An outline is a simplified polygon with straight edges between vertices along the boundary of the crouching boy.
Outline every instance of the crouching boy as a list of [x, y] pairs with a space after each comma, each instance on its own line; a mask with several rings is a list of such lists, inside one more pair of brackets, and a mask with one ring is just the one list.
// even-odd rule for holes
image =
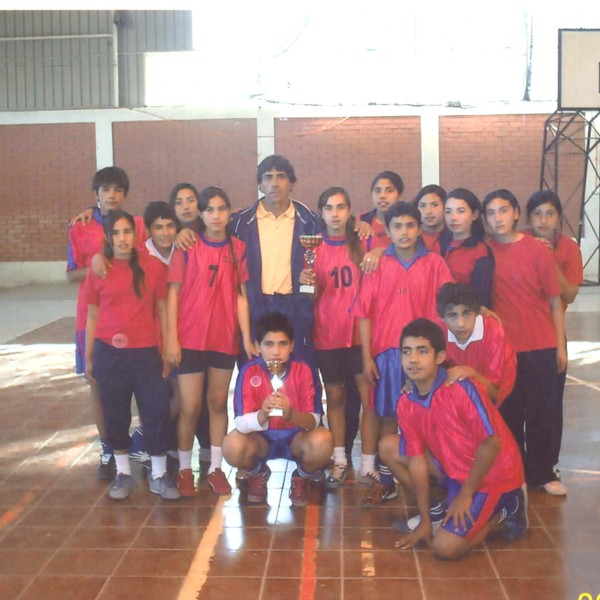
[[448, 493], [440, 526], [433, 536], [432, 547], [438, 558], [454, 559], [463, 555], [496, 527], [506, 539], [515, 539], [525, 533], [528, 525], [523, 466], [517, 444], [500, 415], [483, 390], [470, 379], [446, 384], [447, 374], [442, 365], [446, 357], [444, 335], [440, 327], [427, 319], [417, 319], [406, 326], [402, 332], [400, 343], [403, 369], [412, 383], [412, 391], [403, 394], [398, 402], [397, 414], [400, 431], [399, 449], [391, 450], [390, 439], [380, 445], [383, 458], [401, 481], [408, 472], [419, 510], [420, 520], [415, 529], [402, 540], [401, 548], [410, 548], [422, 540], [429, 541], [433, 535], [430, 508], [429, 476], [435, 477]]
[[293, 329], [287, 317], [279, 312], [266, 313], [255, 325], [257, 348], [261, 356], [243, 365], [237, 379], [234, 396], [235, 429], [226, 436], [223, 442], [223, 456], [230, 465], [249, 471], [247, 501], [254, 503], [267, 502], [267, 482], [270, 475], [266, 460], [280, 458], [296, 461], [298, 466], [292, 475], [290, 495], [294, 507], [306, 506], [309, 498], [311, 474], [327, 465], [333, 450], [333, 440], [330, 432], [320, 425], [322, 412], [320, 384], [315, 372], [306, 362], [293, 359]]

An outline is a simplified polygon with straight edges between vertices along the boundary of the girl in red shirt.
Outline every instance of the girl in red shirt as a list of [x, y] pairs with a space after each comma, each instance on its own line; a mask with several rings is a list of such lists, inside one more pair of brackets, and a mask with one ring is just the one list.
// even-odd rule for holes
[[222, 189], [213, 186], [203, 189], [198, 198], [203, 230], [199, 233], [197, 243], [188, 251], [176, 250], [169, 266], [167, 311], [168, 317], [167, 351], [170, 363], [178, 368], [177, 378], [180, 396], [180, 409], [177, 432], [180, 468], [177, 484], [183, 497], [192, 497], [196, 493], [191, 466], [193, 441], [202, 402], [204, 379], [208, 379], [207, 400], [210, 417], [211, 463], [206, 480], [217, 495], [228, 495], [232, 490], [221, 468], [222, 458], [222, 442], [228, 427], [227, 402], [230, 380], [239, 350], [240, 332], [246, 352], [250, 358], [254, 352], [250, 334], [249, 311], [245, 283], [248, 279], [245, 246], [241, 240], [229, 236], [227, 230], [231, 209], [229, 198]]
[[375, 457], [378, 435], [377, 419], [373, 411], [369, 409], [369, 395], [368, 386], [362, 372], [362, 358], [356, 318], [350, 314], [350, 308], [358, 290], [360, 278], [360, 264], [365, 250], [354, 229], [354, 217], [350, 214], [351, 204], [348, 193], [342, 187], [330, 187], [321, 194], [318, 201], [318, 208], [325, 230], [323, 243], [319, 246], [313, 272], [305, 269], [300, 273], [300, 283], [315, 284], [313, 340], [316, 354], [316, 361], [321, 373], [326, 390], [328, 424], [334, 439], [334, 466], [326, 481], [326, 487], [337, 488], [344, 483], [349, 470], [345, 447], [345, 382], [348, 377], [354, 377], [358, 388], [363, 410], [361, 425], [362, 460], [372, 459], [371, 471], [375, 471]]

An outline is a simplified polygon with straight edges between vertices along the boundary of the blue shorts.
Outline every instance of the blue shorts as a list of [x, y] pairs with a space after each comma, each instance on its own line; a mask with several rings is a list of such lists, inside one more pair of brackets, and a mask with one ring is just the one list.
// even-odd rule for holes
[[[517, 498], [520, 488], [503, 493], [485, 492], [476, 492], [473, 496], [473, 500], [470, 509], [474, 522], [467, 522], [467, 528], [455, 527], [453, 519], [446, 523], [443, 527], [446, 531], [465, 538], [471, 539], [489, 522], [491, 518], [504, 509], [507, 511], [507, 516], [511, 516], [519, 507], [519, 502]], [[446, 510], [453, 500], [457, 496], [460, 491], [462, 484], [456, 480], [445, 477], [442, 484], [448, 490], [448, 495], [444, 505]]]
[[269, 450], [265, 460], [268, 460], [280, 458], [290, 460], [297, 460], [297, 457], [292, 456], [291, 443], [295, 436], [303, 430], [299, 427], [295, 427], [290, 429], [269, 430], [260, 432], [267, 442], [269, 446]]
[[375, 356], [375, 363], [379, 374], [379, 378], [374, 388], [373, 403], [373, 408], [376, 414], [381, 417], [392, 417], [396, 418], [396, 410], [397, 402], [401, 394], [402, 389], [406, 381], [406, 376], [402, 370], [401, 361], [401, 353], [400, 348], [391, 348]]
[[85, 354], [85, 330], [80, 331], [76, 331], [75, 336], [75, 368], [76, 374], [80, 375], [85, 374], [86, 367]]

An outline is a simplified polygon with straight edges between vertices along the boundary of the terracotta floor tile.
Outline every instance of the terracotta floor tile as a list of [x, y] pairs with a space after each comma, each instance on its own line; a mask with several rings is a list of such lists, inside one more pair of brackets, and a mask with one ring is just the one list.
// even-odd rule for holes
[[154, 576], [159, 572], [161, 576], [176, 577], [183, 577], [187, 574], [195, 554], [195, 550], [178, 550], [172, 549], [164, 550], [155, 550], [133, 549], [126, 552], [118, 566], [115, 576], [131, 577]]
[[488, 539], [485, 543], [486, 547], [493, 549], [547, 549], [556, 547], [555, 540], [549, 533], [549, 529], [541, 527], [530, 527], [524, 536], [517, 540], [508, 543], [499, 536]]
[[106, 584], [97, 600], [114, 600], [118, 599], [129, 600], [176, 600], [183, 582], [183, 578], [173, 577], [112, 577]]
[[21, 548], [7, 549], [2, 548], [0, 551], [0, 574], [9, 575], [15, 575], [26, 574], [33, 575], [37, 573], [49, 557], [48, 552], [42, 549]]
[[18, 526], [7, 532], [0, 540], [0, 548], [22, 548], [45, 549], [51, 549], [56, 548], [63, 544], [75, 529], [73, 526], [65, 527], [43, 526]]
[[404, 600], [423, 600], [423, 596], [419, 582], [415, 579], [387, 579], [379, 578], [347, 579], [344, 580], [344, 600], [364, 600], [370, 598], [396, 598]]
[[416, 578], [418, 575], [414, 553], [410, 551], [399, 552], [395, 551], [373, 551], [365, 550], [361, 551], [347, 550], [343, 552], [343, 573], [345, 578], [365, 577], [370, 578]]
[[66, 541], [65, 546], [72, 548], [126, 548], [130, 546], [134, 538], [137, 534], [139, 528], [131, 527], [78, 527], [72, 534], [70, 538]]
[[95, 599], [105, 582], [105, 578], [101, 577], [73, 576], [41, 576], [35, 578], [27, 589], [19, 598], [19, 600], [63, 600], [67, 598], [70, 600], [91, 600]]
[[258, 577], [215, 577], [209, 575], [198, 596], [200, 600], [224, 600], [229, 598], [237, 600], [242, 600], [249, 599], [258, 600], [260, 596], [260, 592], [262, 584], [262, 579]]
[[339, 600], [341, 597], [341, 587], [342, 583], [340, 579], [334, 579], [318, 578], [315, 583], [313, 600]]
[[4, 600], [16, 600], [19, 595], [31, 580], [30, 576], [18, 575], [0, 575], [0, 597]]
[[196, 549], [205, 530], [203, 527], [143, 527], [139, 532], [133, 544], [134, 548], [151, 549]]
[[421, 574], [424, 579], [435, 578], [441, 578], [446, 579], [471, 577], [472, 578], [494, 578], [496, 575], [493, 569], [488, 553], [483, 550], [473, 551], [466, 556], [456, 561], [443, 561], [436, 558], [430, 550], [420, 550], [417, 553]]
[[148, 518], [151, 511], [151, 507], [145, 507], [127, 506], [114, 501], [112, 506], [106, 506], [96, 507], [81, 523], [81, 527], [102, 527], [141, 526]]
[[531, 578], [549, 576], [560, 577], [568, 574], [569, 567], [563, 562], [563, 556], [559, 550], [553, 549], [521, 550], [515, 550], [506, 549], [502, 550], [493, 550], [490, 552], [492, 560], [501, 578], [514, 578], [518, 577]]
[[223, 549], [248, 551], [249, 550], [268, 550], [271, 545], [273, 537], [273, 528], [266, 528], [224, 527], [217, 543], [217, 548]]
[[[295, 549], [303, 547], [305, 536], [305, 529], [301, 527], [291, 527], [283, 525], [279, 525], [273, 528], [273, 538], [272, 545], [273, 549]], [[341, 529], [330, 527], [320, 527], [316, 533], [316, 543], [318, 548], [322, 550], [332, 550], [340, 547], [341, 539]]]
[[217, 550], [211, 558], [210, 565], [209, 576], [214, 577], [230, 576], [233, 577], [263, 577], [267, 566], [268, 555], [268, 551], [260, 550], [239, 551], [231, 550]]
[[115, 568], [123, 556], [123, 551], [120, 549], [87, 549], [83, 550], [77, 549], [61, 549], [53, 556], [50, 561], [43, 569], [42, 575], [47, 576], [85, 575], [90, 576], [102, 576], [106, 577], [112, 574]]
[[502, 588], [499, 579], [493, 579], [479, 578], [473, 579], [427, 579], [423, 581], [425, 593], [427, 600], [446, 600], [451, 599], [474, 600], [497, 600], [503, 598]]
[[30, 509], [20, 522], [24, 526], [39, 526], [43, 525], [60, 526], [76, 526], [81, 522], [89, 511], [89, 507], [70, 507], [66, 508], [60, 507], [55, 507], [49, 508], [45, 506], [37, 506]]
[[171, 506], [164, 502], [162, 504], [151, 509], [145, 524], [150, 527], [166, 527], [177, 526], [196, 527], [205, 526], [211, 518], [212, 511], [206, 507], [182, 506]]
[[371, 549], [378, 550], [393, 550], [398, 547], [400, 534], [390, 527], [386, 528], [357, 528], [344, 528], [342, 533], [344, 546], [345, 549], [360, 549], [367, 550]]

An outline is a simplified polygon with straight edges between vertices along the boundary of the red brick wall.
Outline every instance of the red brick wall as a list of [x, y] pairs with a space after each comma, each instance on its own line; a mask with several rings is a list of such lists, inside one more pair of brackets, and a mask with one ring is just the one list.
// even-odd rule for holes
[[209, 185], [216, 185], [225, 189], [235, 207], [245, 206], [258, 197], [255, 175], [257, 161], [256, 140], [256, 121], [252, 119], [214, 119], [216, 120], [136, 122], [114, 123], [113, 130], [114, 158], [115, 164], [125, 169], [130, 179], [131, 187], [127, 202], [128, 210], [141, 215], [148, 202], [156, 200], [168, 200], [172, 188], [178, 182], [190, 182], [200, 190]]
[[66, 249], [69, 218], [92, 200], [91, 182], [96, 166], [94, 124], [48, 124], [44, 125], [12, 125], [0, 126], [0, 146], [2, 154], [2, 165], [0, 169], [0, 203], [2, 218], [0, 222], [0, 261], [47, 261], [66, 260]]
[[405, 198], [411, 198], [421, 188], [421, 162], [420, 117], [364, 117], [343, 119], [335, 118], [298, 118], [278, 119], [275, 124], [275, 151], [289, 158], [294, 166], [298, 179], [293, 196], [315, 209], [318, 197], [325, 188], [334, 185], [342, 185], [350, 194], [355, 214], [371, 208], [370, 184], [374, 176], [382, 170], [394, 170], [403, 177], [405, 184]]
[[445, 116], [440, 118], [440, 184], [448, 191], [457, 187], [464, 187], [470, 189], [482, 200], [487, 193], [499, 188], [506, 188], [514, 193], [523, 206], [532, 192], [539, 189], [545, 115], [497, 115], [495, 116]]

